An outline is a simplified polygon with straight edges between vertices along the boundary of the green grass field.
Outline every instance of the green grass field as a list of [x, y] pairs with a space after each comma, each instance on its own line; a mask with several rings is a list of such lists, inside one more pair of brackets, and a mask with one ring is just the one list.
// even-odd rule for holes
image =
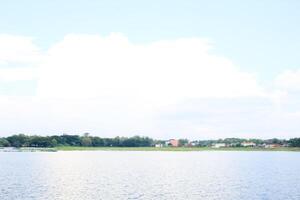
[[275, 148], [251, 148], [239, 147], [231, 148], [229, 147], [225, 148], [221, 148], [201, 147], [176, 147], [178, 148], [170, 147], [164, 147], [160, 148], [152, 147], [82, 147], [66, 146], [62, 146], [60, 147], [56, 147], [56, 150], [61, 151], [181, 151], [179, 152], [185, 151], [183, 152], [190, 151], [289, 151], [300, 152], [300, 148], [285, 147]]

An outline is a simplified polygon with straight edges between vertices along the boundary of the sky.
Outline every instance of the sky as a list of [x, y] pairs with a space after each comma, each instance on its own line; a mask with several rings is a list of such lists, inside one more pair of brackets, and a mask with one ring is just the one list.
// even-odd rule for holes
[[31, 0], [23, 1], [11, 0], [0, 2], [0, 137], [18, 133], [46, 135], [59, 134], [81, 134], [85, 132], [104, 137], [144, 135], [160, 139], [179, 138], [200, 139], [234, 137], [253, 138], [284, 138], [299, 137], [300, 128], [298, 124], [300, 117], [300, 63], [299, 59], [300, 39], [299, 15], [300, 2], [296, 0], [254, 0], [244, 1], [230, 0], [226, 1], [218, 0], [207, 1], [201, 0], [172, 1], [164, 0], [143, 1], [133, 0], [124, 1], [118, 0], [105, 1], [87, 0], [47, 0], [43, 1]]

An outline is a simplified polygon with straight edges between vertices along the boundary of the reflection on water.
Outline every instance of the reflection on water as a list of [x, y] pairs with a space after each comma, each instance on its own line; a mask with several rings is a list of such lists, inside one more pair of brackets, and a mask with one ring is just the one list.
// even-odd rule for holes
[[220, 199], [230, 200], [235, 199], [281, 199], [300, 199], [300, 153], [286, 152], [124, 152], [95, 151], [91, 152], [22, 153], [8, 153], [0, 152], [0, 200], [12, 200], [59, 199], [63, 200], [106, 199]]

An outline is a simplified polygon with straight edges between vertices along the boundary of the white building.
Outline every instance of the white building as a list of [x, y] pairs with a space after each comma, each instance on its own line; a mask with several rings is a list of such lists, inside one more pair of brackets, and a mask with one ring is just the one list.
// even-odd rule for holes
[[224, 143], [215, 143], [217, 144], [213, 144], [212, 147], [213, 148], [217, 148], [226, 147], [226, 144]]
[[155, 147], [159, 148], [163, 147], [163, 144], [155, 144]]
[[246, 147], [253, 147], [257, 145], [253, 142], [243, 142], [242, 141], [241, 146]]

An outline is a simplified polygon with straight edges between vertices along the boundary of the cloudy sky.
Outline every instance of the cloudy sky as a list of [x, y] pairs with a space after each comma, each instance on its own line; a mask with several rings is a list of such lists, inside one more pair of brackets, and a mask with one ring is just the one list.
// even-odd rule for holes
[[79, 0], [23, 1], [12, 0], [0, 2], [0, 137], [17, 133], [49, 135], [54, 134], [81, 134], [85, 132], [105, 137], [143, 135], [164, 139], [171, 138], [183, 138], [198, 139], [231, 137], [280, 138], [300, 137], [300, 62], [299, 58], [300, 40], [299, 12], [300, 2], [296, 0], [279, 1], [274, 0], [228, 1], [219, 0], [205, 1], [197, 0], [175, 1], [161, 0], [143, 1], [137, 0], [89, 1]]

